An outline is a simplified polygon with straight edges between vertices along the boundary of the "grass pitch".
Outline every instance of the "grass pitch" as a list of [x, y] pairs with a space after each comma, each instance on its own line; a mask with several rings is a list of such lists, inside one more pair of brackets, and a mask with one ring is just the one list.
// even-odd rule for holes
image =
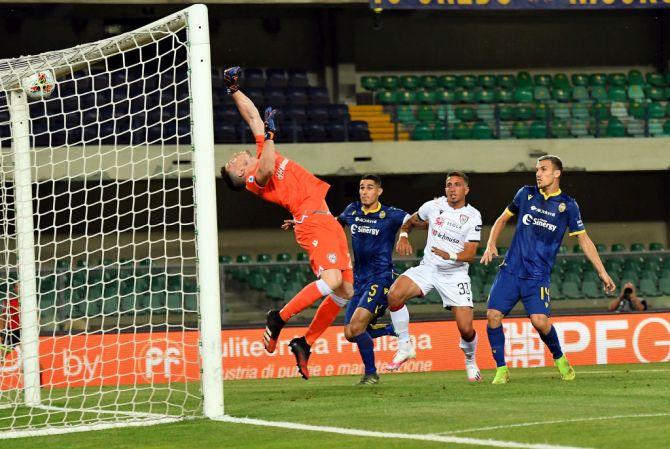
[[[175, 448], [291, 448], [341, 449], [346, 448], [429, 448], [502, 447], [500, 442], [511, 442], [510, 447], [520, 447], [524, 444], [597, 448], [661, 448], [670, 446], [670, 363], [643, 365], [620, 365], [577, 367], [577, 381], [561, 382], [554, 368], [511, 369], [512, 383], [505, 385], [491, 386], [493, 371], [485, 371], [483, 383], [468, 385], [463, 372], [382, 375], [382, 382], [374, 386], [354, 386], [358, 378], [348, 377], [314, 378], [306, 382], [296, 378], [291, 379], [227, 382], [225, 386], [226, 413], [232, 416], [381, 432], [376, 438], [218, 422], [196, 419], [173, 424], [10, 440], [4, 440], [0, 446], [15, 449], [135, 448], [140, 449]], [[421, 435], [455, 436], [475, 439], [479, 445], [421, 441], [384, 436], [382, 432]], [[493, 446], [481, 440], [496, 440]]]

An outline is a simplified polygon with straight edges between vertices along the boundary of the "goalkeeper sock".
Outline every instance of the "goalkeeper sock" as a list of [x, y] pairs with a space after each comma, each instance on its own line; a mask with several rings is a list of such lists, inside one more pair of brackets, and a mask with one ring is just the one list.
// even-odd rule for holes
[[339, 313], [344, 304], [338, 304], [338, 301], [347, 301], [331, 294], [320, 305], [305, 335], [305, 339], [310, 346], [318, 339], [333, 322]]
[[542, 340], [546, 345], [552, 353], [553, 359], [560, 359], [563, 355], [559, 339], [558, 338], [557, 333], [553, 325], [552, 325], [549, 332], [545, 335], [542, 334], [542, 332], [538, 332]]
[[358, 346], [359, 351], [360, 355], [365, 367], [365, 374], [372, 374], [376, 373], [374, 349], [373, 341], [368, 332], [364, 332], [356, 337], [354, 340]]
[[285, 323], [293, 316], [299, 313], [310, 306], [322, 297], [332, 293], [332, 289], [329, 288], [325, 281], [320, 279], [307, 285], [280, 310], [280, 316]]
[[496, 362], [497, 367], [506, 366], [504, 350], [505, 346], [505, 337], [502, 325], [496, 328], [491, 328], [487, 326], [487, 333], [489, 341], [493, 356]]

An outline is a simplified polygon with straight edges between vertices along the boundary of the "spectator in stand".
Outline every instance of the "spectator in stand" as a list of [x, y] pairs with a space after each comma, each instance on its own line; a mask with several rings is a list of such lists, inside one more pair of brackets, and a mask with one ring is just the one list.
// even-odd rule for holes
[[611, 301], [608, 307], [608, 311], [613, 312], [626, 312], [645, 311], [648, 307], [646, 300], [642, 299], [637, 296], [636, 289], [632, 282], [628, 282], [623, 287], [620, 295]]

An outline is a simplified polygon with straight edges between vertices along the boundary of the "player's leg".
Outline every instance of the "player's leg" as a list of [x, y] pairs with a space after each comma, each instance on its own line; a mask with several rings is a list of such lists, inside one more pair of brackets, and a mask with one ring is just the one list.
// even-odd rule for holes
[[502, 325], [502, 320], [504, 316], [511, 311], [518, 301], [520, 292], [517, 278], [503, 271], [500, 271], [496, 277], [493, 284], [489, 295], [487, 307], [487, 334], [493, 357], [496, 363], [497, 368], [495, 377], [491, 383], [498, 384], [503, 384], [509, 382], [509, 374], [504, 355], [505, 341], [504, 331]]
[[470, 382], [477, 382], [481, 380], [481, 373], [476, 362], [476, 350], [478, 341], [478, 337], [473, 325], [473, 308], [466, 306], [460, 306], [456, 307], [451, 307], [461, 336], [459, 344], [460, 349], [463, 351], [465, 358], [465, 364], [467, 377]]
[[523, 293], [522, 299], [526, 310], [530, 317], [532, 324], [539, 334], [542, 340], [551, 352], [555, 363], [563, 380], [574, 380], [576, 376], [575, 372], [562, 351], [561, 345], [556, 331], [550, 321], [551, 308], [549, 282], [547, 281], [527, 281], [522, 289]]
[[408, 360], [416, 357], [416, 351], [411, 343], [409, 331], [409, 312], [405, 302], [411, 298], [426, 294], [433, 288], [428, 273], [431, 267], [422, 265], [412, 268], [403, 273], [392, 285], [388, 295], [388, 306], [395, 331], [398, 338], [398, 349], [392, 361], [386, 365], [386, 369], [390, 371], [394, 371], [398, 369]]

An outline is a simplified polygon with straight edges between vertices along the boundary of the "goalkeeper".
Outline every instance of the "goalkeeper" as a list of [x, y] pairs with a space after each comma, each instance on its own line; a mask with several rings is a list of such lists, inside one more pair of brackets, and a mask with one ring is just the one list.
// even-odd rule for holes
[[280, 310], [270, 310], [267, 315], [264, 337], [265, 349], [272, 354], [275, 350], [280, 332], [289, 319], [325, 296], [304, 336], [290, 341], [289, 345], [296, 358], [298, 369], [303, 378], [308, 379], [309, 373], [307, 365], [311, 346], [332, 322], [353, 295], [353, 271], [346, 238], [341, 226], [331, 214], [325, 200], [329, 185], [275, 150], [274, 140], [276, 131], [273, 118], [275, 111], [270, 108], [265, 109], [265, 120], [261, 119], [260, 114], [250, 99], [240, 91], [238, 81], [241, 71], [240, 67], [232, 67], [224, 71], [224, 82], [242, 117], [249, 126], [255, 138], [257, 150], [255, 156], [248, 151], [242, 151], [234, 154], [221, 170], [222, 179], [233, 190], [240, 191], [245, 189], [267, 201], [280, 205], [289, 211], [293, 217], [296, 242], [307, 252], [313, 272], [319, 279], [307, 285]]
[[18, 296], [19, 286], [16, 282], [13, 289], [15, 294], [8, 293], [7, 297], [0, 301], [0, 362], [17, 347], [20, 342], [20, 332], [19, 301]]

